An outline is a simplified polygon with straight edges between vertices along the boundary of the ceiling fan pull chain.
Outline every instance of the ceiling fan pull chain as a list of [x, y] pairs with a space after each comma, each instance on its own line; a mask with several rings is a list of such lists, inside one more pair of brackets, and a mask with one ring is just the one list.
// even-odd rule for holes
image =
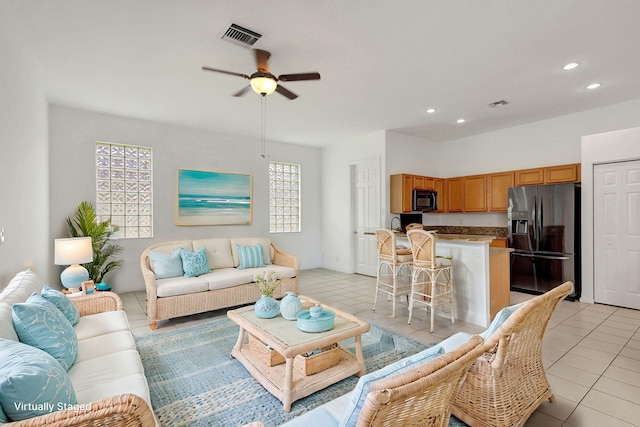
[[267, 157], [266, 152], [266, 101], [266, 96], [262, 96], [261, 99], [261, 156], [263, 159]]

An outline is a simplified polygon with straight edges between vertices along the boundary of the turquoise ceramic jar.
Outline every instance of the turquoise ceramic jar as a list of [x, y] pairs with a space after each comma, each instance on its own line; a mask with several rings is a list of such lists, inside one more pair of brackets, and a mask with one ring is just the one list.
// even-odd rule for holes
[[281, 300], [280, 305], [280, 312], [283, 318], [287, 320], [297, 320], [297, 314], [302, 311], [302, 304], [299, 298], [295, 294], [294, 292], [287, 292], [286, 296]]

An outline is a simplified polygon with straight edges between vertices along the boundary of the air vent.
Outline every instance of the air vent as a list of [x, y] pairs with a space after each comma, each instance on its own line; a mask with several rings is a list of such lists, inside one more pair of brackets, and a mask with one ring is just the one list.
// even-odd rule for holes
[[227, 40], [245, 47], [252, 47], [262, 36], [262, 35], [254, 31], [248, 29], [236, 24], [232, 23], [229, 27], [224, 33], [221, 38], [224, 40]]
[[509, 103], [505, 100], [501, 100], [488, 104], [491, 107], [495, 107], [493, 108], [504, 106], [508, 104]]

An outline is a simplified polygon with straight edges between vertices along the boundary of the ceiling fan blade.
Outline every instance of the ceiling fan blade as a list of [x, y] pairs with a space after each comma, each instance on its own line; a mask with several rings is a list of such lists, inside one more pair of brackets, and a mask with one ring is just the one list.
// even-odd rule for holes
[[308, 73], [286, 74], [278, 76], [278, 80], [283, 81], [292, 81], [313, 80], [318, 80], [321, 78], [319, 73], [315, 72], [310, 72]]
[[270, 52], [263, 50], [259, 49], [255, 49], [254, 48], [256, 61], [257, 69], [265, 73], [268, 73], [269, 71], [268, 61], [271, 55]]
[[238, 97], [243, 95], [248, 92], [251, 88], [251, 87], [252, 86], [248, 85], [242, 89], [233, 95], [233, 96]]
[[202, 68], [203, 70], [217, 72], [230, 75], [241, 77], [249, 80], [249, 76], [245, 74], [228, 71], [209, 67], [203, 66]]
[[278, 84], [275, 91], [290, 99], [291, 100], [293, 100], [297, 98], [299, 96], [295, 94], [282, 86]]

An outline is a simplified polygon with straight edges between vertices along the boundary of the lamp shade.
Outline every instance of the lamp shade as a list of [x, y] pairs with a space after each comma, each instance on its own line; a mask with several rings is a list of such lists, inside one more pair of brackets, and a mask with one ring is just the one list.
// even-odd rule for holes
[[93, 261], [92, 241], [91, 237], [80, 237], [76, 238], [71, 238], [55, 239], [54, 262], [57, 265], [67, 265], [87, 263]]
[[255, 77], [252, 77], [250, 81], [251, 86], [255, 92], [261, 95], [268, 95], [274, 92], [277, 87], [277, 83], [275, 79], [265, 76], [259, 76]]

